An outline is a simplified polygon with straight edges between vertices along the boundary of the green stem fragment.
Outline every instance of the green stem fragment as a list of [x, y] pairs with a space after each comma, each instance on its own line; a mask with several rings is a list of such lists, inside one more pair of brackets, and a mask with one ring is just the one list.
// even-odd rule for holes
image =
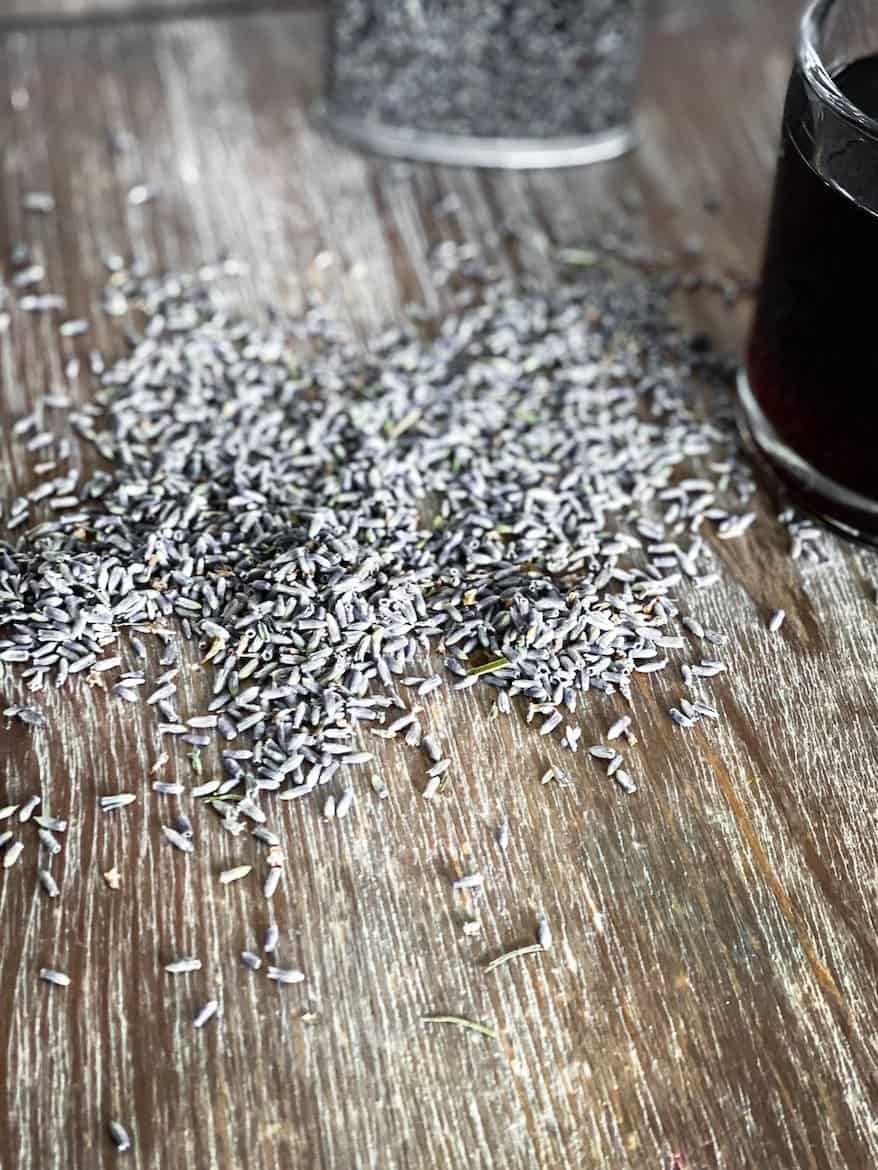
[[481, 1034], [492, 1040], [498, 1040], [498, 1035], [496, 1030], [484, 1024], [473, 1021], [463, 1017], [452, 1015], [426, 1015], [421, 1017], [422, 1021], [426, 1023], [447, 1024], [457, 1026], [467, 1030]]
[[541, 952], [545, 949], [538, 943], [534, 943], [521, 946], [502, 954], [484, 966], [483, 970], [486, 973], [490, 972], [510, 961], [516, 958]]
[[466, 672], [470, 676], [474, 675], [477, 676], [485, 675], [505, 668], [510, 665], [508, 658], [502, 657], [479, 666], [471, 668]]

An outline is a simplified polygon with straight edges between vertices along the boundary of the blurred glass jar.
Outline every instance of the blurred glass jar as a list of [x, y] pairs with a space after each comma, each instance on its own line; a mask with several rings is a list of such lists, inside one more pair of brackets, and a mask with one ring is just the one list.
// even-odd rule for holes
[[334, 134], [360, 147], [397, 156], [450, 163], [514, 168], [577, 165], [615, 157], [632, 146], [634, 107], [638, 83], [645, 0], [331, 0], [323, 115]]

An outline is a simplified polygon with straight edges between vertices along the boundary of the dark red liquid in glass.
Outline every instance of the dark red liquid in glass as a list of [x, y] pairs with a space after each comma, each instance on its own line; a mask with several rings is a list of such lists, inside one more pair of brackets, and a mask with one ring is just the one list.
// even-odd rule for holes
[[[825, 179], [803, 155], [813, 141], [810, 105], [798, 70], [791, 81], [785, 110], [783, 140], [759, 302], [747, 363], [751, 390], [780, 439], [815, 469], [839, 484], [873, 500], [878, 500], [878, 298], [878, 216]], [[872, 179], [863, 173], [863, 137], [853, 130], [821, 146], [820, 171], [829, 173], [841, 184], [862, 192]], [[841, 90], [864, 112], [878, 118], [878, 56], [852, 64], [834, 79]], [[870, 147], [875, 171], [872, 206], [878, 207], [878, 144]], [[849, 172], [854, 182], [844, 182]]]

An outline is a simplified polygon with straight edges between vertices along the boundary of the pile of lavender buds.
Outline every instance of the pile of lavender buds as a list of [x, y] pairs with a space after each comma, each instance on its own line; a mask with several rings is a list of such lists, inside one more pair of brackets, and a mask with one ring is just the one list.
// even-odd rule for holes
[[[69, 410], [71, 428], [108, 464], [83, 479], [71, 460], [5, 509], [8, 540], [0, 546], [0, 661], [19, 664], [32, 692], [107, 673], [119, 700], [150, 703], [160, 716], [159, 732], [196, 748], [246, 735], [251, 747], [224, 752], [226, 779], [216, 790], [235, 819], [257, 807], [267, 791], [294, 798], [328, 783], [342, 767], [371, 763], [361, 732], [390, 737], [401, 732], [428, 757], [425, 795], [435, 795], [448, 764], [439, 744], [421, 733], [414, 707], [443, 687], [489, 686], [502, 713], [520, 696], [544, 735], [556, 731], [570, 751], [578, 747], [577, 708], [588, 690], [631, 697], [631, 674], [665, 668], [668, 650], [684, 647], [675, 594], [717, 581], [706, 526], [724, 540], [743, 534], [754, 517], [743, 508], [754, 486], [741, 462], [725, 396], [707, 421], [692, 405], [695, 371], [717, 381], [716, 366], [670, 325], [662, 297], [643, 279], [610, 279], [599, 266], [588, 275], [546, 291], [489, 286], [481, 303], [445, 320], [431, 339], [396, 327], [363, 347], [345, 339], [323, 312], [263, 329], [233, 316], [205, 278], [116, 273], [107, 299], [135, 310], [143, 324], [128, 356], [102, 371], [94, 405]], [[178, 635], [195, 642], [213, 673], [213, 694], [203, 713], [184, 721], [177, 712], [175, 679]], [[14, 429], [44, 465], [57, 440], [47, 422], [65, 407], [52, 395]], [[143, 658], [146, 635], [162, 638], [164, 675], [149, 681], [141, 669], [123, 669], [120, 646]], [[684, 667], [684, 683], [721, 672], [723, 663], [706, 654]], [[6, 712], [35, 725], [44, 720], [36, 701]]]
[[333, 0], [327, 97], [335, 111], [379, 124], [452, 134], [521, 138], [587, 135], [626, 126], [630, 123], [637, 80], [644, 6], [641, 0], [522, 0], [512, 4], [489, 0], [457, 0], [452, 4], [427, 0]]

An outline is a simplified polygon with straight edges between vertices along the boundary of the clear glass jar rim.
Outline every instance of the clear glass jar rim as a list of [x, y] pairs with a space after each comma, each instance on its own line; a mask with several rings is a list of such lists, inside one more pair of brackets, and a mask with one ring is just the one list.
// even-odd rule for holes
[[864, 112], [842, 92], [826, 65], [821, 50], [821, 30], [829, 11], [837, 4], [843, 4], [848, 0], [811, 0], [801, 19], [798, 58], [805, 80], [818, 97], [828, 105], [839, 115], [870, 137], [878, 140], [878, 120]]

